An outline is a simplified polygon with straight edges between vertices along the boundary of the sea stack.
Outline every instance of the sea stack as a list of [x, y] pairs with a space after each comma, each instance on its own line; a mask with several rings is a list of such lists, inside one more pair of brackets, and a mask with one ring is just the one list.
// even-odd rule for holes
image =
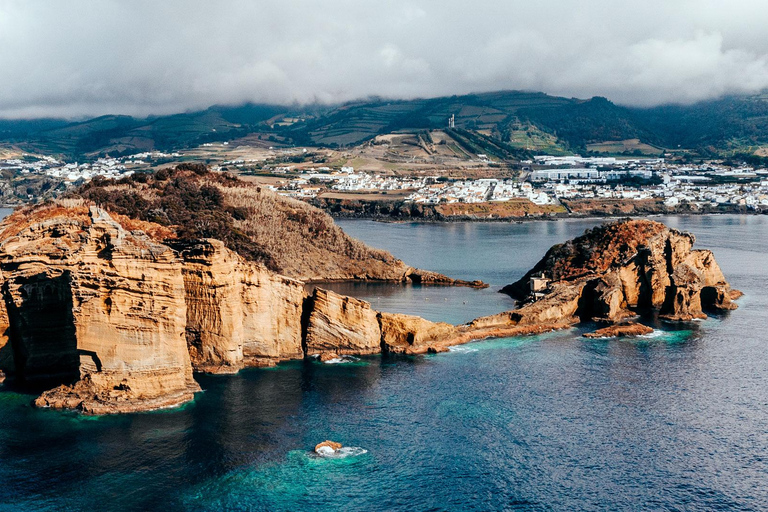
[[[300, 275], [340, 277], [341, 272], [364, 279], [480, 286], [412, 268], [383, 251], [377, 251], [348, 238], [319, 211], [248, 189], [225, 179], [221, 194], [277, 205], [315, 223], [317, 238], [305, 237], [288, 251], [274, 235], [271, 245], [258, 246], [259, 236], [232, 239], [226, 230], [219, 235], [222, 239], [190, 236], [189, 226], [165, 225], [118, 213], [83, 197], [61, 200], [14, 212], [0, 227], [0, 375], [21, 382], [41, 381], [51, 385], [34, 403], [38, 406], [97, 414], [135, 412], [176, 406], [192, 399], [198, 388], [193, 372], [232, 373], [246, 367], [272, 365], [281, 361], [313, 357], [324, 359], [375, 354], [410, 355], [444, 352], [448, 347], [482, 338], [531, 334], [561, 329], [589, 319], [617, 327], [596, 335], [640, 333], [643, 327], [618, 325], [640, 312], [656, 310], [667, 321], [682, 322], [704, 317], [707, 311], [733, 310], [739, 293], [730, 288], [710, 251], [692, 249], [695, 237], [647, 220], [620, 221], [590, 230], [582, 236], [551, 248], [542, 260], [519, 281], [503, 289], [519, 301], [516, 309], [480, 318], [458, 326], [374, 310], [368, 302], [316, 288], [309, 294]], [[209, 188], [213, 178], [207, 176], [198, 189], [207, 196], [218, 197]], [[296, 238], [295, 226], [286, 221], [282, 239]], [[222, 199], [220, 205], [222, 215], [236, 207]], [[324, 257], [319, 264], [303, 250]], [[184, 189], [194, 196], [194, 180]], [[285, 268], [290, 277], [269, 267]], [[295, 266], [297, 261], [306, 261], [310, 267]], [[177, 178], [195, 180], [182, 172]]]
[[[570, 308], [574, 317], [584, 320], [593, 320], [615, 323], [639, 312], [657, 310], [662, 318], [671, 321], [687, 321], [706, 317], [705, 311], [724, 311], [736, 309], [737, 305], [732, 301], [742, 294], [730, 287], [710, 250], [693, 250], [695, 235], [669, 228], [662, 223], [646, 220], [624, 220], [597, 227], [566, 243], [553, 246], [536, 266], [517, 282], [505, 287], [502, 291], [521, 301], [521, 311], [537, 304], [541, 307], [561, 307], [562, 297], [569, 291], [580, 291], [569, 296]], [[531, 287], [535, 280], [543, 278], [547, 283], [544, 292], [534, 292]]]

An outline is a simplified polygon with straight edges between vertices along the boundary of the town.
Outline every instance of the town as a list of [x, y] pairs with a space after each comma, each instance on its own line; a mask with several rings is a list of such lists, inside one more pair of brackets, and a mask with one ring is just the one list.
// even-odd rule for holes
[[[634, 200], [659, 199], [669, 208], [684, 205], [738, 206], [757, 211], [768, 210], [768, 169], [711, 162], [695, 165], [669, 162], [662, 158], [636, 158], [557, 156], [541, 156], [521, 162], [516, 177], [458, 178], [448, 169], [434, 171], [431, 175], [401, 173], [397, 174], [359, 170], [350, 165], [330, 166], [326, 165], [312, 166], [305, 161], [298, 165], [271, 165], [263, 158], [249, 160], [239, 159], [223, 160], [210, 166], [214, 170], [227, 170], [259, 182], [280, 194], [308, 201], [329, 194], [352, 198], [375, 196], [376, 200], [398, 199], [406, 202], [431, 205], [461, 203], [479, 203], [527, 200], [536, 205], [558, 205], [561, 200], [600, 199]], [[46, 187], [53, 190], [64, 190], [98, 177], [120, 179], [138, 172], [146, 172], [179, 162], [185, 155], [181, 153], [153, 151], [113, 158], [106, 157], [83, 163], [62, 161], [50, 156], [26, 156], [0, 160], [0, 170], [20, 178], [43, 177], [58, 182], [58, 187]], [[21, 193], [24, 202], [37, 200], [35, 193]], [[307, 149], [293, 149], [290, 154], [302, 156], [308, 154]], [[4, 196], [6, 203], [13, 203]]]
[[560, 199], [614, 199], [635, 200], [661, 198], [666, 206], [673, 207], [683, 203], [702, 205], [736, 205], [754, 209], [768, 209], [768, 169], [756, 169], [746, 166], [735, 167], [710, 163], [693, 166], [667, 163], [663, 158], [643, 159], [619, 159], [611, 157], [563, 157], [539, 156], [524, 162], [521, 177], [513, 179], [447, 179], [443, 173], [425, 177], [395, 177], [356, 171], [351, 167], [343, 167], [337, 171], [317, 168], [299, 171], [298, 175], [270, 187], [279, 193], [303, 199], [316, 197], [326, 191], [354, 194], [377, 192], [381, 194], [408, 192], [403, 201], [426, 204], [502, 202], [517, 199], [526, 199], [537, 205], [557, 204]]

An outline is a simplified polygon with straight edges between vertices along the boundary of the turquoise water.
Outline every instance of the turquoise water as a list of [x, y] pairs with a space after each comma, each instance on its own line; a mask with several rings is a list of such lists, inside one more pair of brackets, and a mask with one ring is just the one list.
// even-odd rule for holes
[[[696, 232], [700, 246], [712, 248], [731, 283], [746, 292], [737, 312], [675, 328], [659, 323], [652, 335], [631, 339], [583, 339], [581, 328], [537, 336], [479, 341], [437, 355], [395, 358], [367, 357], [343, 365], [296, 361], [270, 369], [244, 371], [235, 376], [198, 376], [203, 392], [181, 410], [100, 418], [32, 409], [30, 395], [0, 391], [0, 510], [763, 510], [768, 507], [768, 338], [765, 334], [768, 280], [768, 217], [666, 217], [666, 223]], [[568, 221], [509, 224], [400, 225], [348, 220], [341, 225], [352, 234], [391, 251], [412, 264], [463, 278], [481, 278], [493, 285], [490, 289], [372, 286], [347, 287], [382, 309], [398, 310], [456, 322], [507, 308], [507, 299], [494, 291], [529, 269], [550, 245], [579, 234], [594, 222]], [[317, 458], [309, 453], [314, 444], [329, 438], [360, 450], [339, 460]]]

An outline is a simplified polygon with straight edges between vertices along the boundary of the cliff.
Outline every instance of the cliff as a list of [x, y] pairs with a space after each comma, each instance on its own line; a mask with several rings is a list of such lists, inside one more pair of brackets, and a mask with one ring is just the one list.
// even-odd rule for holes
[[262, 264], [269, 270], [291, 278], [307, 281], [350, 280], [370, 280], [461, 285], [481, 287], [486, 285], [480, 282], [457, 281], [442, 275], [413, 268], [385, 251], [372, 248], [350, 237], [339, 228], [328, 214], [303, 202], [282, 196], [229, 174], [209, 172], [205, 166], [196, 164], [183, 164], [174, 169], [161, 170], [154, 174], [139, 174], [117, 181], [96, 178], [76, 191], [73, 196], [93, 203], [112, 213], [137, 221], [150, 222], [169, 231], [169, 236], [183, 240], [213, 238], [221, 240], [225, 246], [249, 261]]
[[[245, 367], [270, 365], [323, 352], [365, 354], [382, 352], [382, 329], [378, 314], [365, 302], [317, 289], [311, 298], [305, 293], [305, 282], [273, 272], [263, 262], [250, 260], [228, 248], [224, 240], [181, 238], [175, 229], [108, 211], [80, 199], [69, 199], [15, 212], [0, 225], [0, 374], [24, 383], [37, 382], [52, 387], [36, 400], [37, 406], [76, 410], [96, 414], [140, 411], [174, 406], [191, 399], [198, 388], [192, 372], [233, 373]], [[417, 271], [398, 262], [401, 280], [450, 284], [451, 280], [435, 273]]]
[[551, 248], [542, 260], [520, 280], [501, 290], [524, 303], [532, 300], [530, 285], [532, 277], [540, 276], [546, 281], [547, 291], [535, 304], [559, 304], [556, 291], [565, 288], [580, 288], [577, 308], [574, 314], [580, 318], [616, 322], [639, 311], [658, 310], [664, 319], [682, 321], [706, 317], [705, 310], [716, 311], [732, 310], [737, 307], [733, 300], [741, 294], [729, 286], [711, 251], [691, 249], [696, 239], [692, 234], [671, 229], [658, 222], [643, 220], [628, 220], [611, 223], [589, 230], [582, 236]]
[[80, 204], [66, 209], [56, 206], [40, 209], [34, 223], [24, 226], [5, 223], [0, 248], [0, 266], [5, 313], [8, 340], [2, 350], [12, 350], [13, 368], [6, 366], [2, 370], [26, 381], [39, 380], [66, 383], [43, 394], [36, 404], [57, 408], [74, 408], [93, 413], [102, 413], [174, 406], [189, 400], [199, 388], [193, 379], [189, 355], [183, 335], [186, 310], [181, 262], [170, 248], [155, 243], [144, 235], [127, 231], [102, 210]]
[[302, 282], [273, 273], [262, 265], [244, 260], [241, 256], [226, 248], [222, 241], [211, 239], [170, 242], [170, 246], [176, 250], [183, 261], [184, 298], [186, 303], [186, 337], [194, 370], [221, 373], [234, 373], [245, 366], [258, 366], [271, 365], [280, 360], [303, 357], [301, 320], [304, 297], [304, 286]]
[[[703, 317], [705, 310], [733, 310], [738, 292], [730, 289], [711, 252], [693, 250], [694, 237], [648, 221], [627, 221], [599, 227], [570, 242], [552, 248], [526, 277], [505, 289], [521, 301], [517, 309], [476, 319], [460, 327], [412, 316], [375, 311], [368, 302], [316, 288], [311, 295], [305, 292], [305, 282], [276, 273], [262, 262], [247, 259], [218, 238], [179, 238], [177, 229], [112, 213], [78, 198], [16, 212], [0, 224], [0, 379], [6, 375], [20, 382], [42, 381], [50, 388], [35, 401], [37, 406], [75, 410], [96, 414], [140, 411], [174, 406], [191, 399], [198, 388], [192, 372], [231, 373], [245, 367], [271, 365], [280, 361], [315, 356], [325, 359], [346, 354], [419, 354], [444, 351], [450, 346], [486, 337], [523, 335], [567, 327], [585, 319], [617, 324], [640, 310], [657, 308], [665, 318], [676, 321]], [[549, 281], [532, 296], [528, 291], [530, 278], [543, 275]], [[642, 332], [641, 328], [607, 330], [599, 334]], [[440, 280], [439, 274], [423, 273], [428, 279]]]

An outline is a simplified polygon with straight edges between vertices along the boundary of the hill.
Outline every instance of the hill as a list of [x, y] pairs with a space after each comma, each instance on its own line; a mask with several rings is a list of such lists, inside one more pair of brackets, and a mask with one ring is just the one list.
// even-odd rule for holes
[[387, 252], [369, 247], [345, 234], [326, 213], [303, 202], [281, 196], [269, 190], [240, 180], [230, 174], [209, 172], [203, 164], [183, 164], [174, 169], [163, 169], [154, 174], [137, 174], [119, 181], [97, 178], [71, 194], [68, 199], [87, 201], [104, 209], [123, 221], [128, 229], [142, 229], [158, 240], [195, 240], [203, 238], [215, 238], [247, 260], [263, 264], [270, 270], [290, 277], [308, 281], [357, 279], [408, 282], [483, 285], [454, 281], [444, 276], [410, 267]]
[[[502, 160], [518, 159], [541, 153], [585, 152], [660, 154], [664, 148], [693, 151], [703, 156], [764, 153], [768, 147], [768, 94], [726, 97], [690, 105], [672, 105], [641, 109], [619, 106], [604, 98], [581, 99], [557, 97], [535, 92], [502, 91], [489, 93], [426, 99], [394, 100], [375, 98], [338, 105], [283, 106], [250, 104], [234, 107], [215, 106], [203, 111], [142, 119], [125, 116], [105, 116], [74, 123], [57, 120], [19, 121], [0, 121], [0, 142], [29, 150], [72, 157], [90, 157], [106, 154], [113, 156], [157, 149], [164, 150], [188, 148], [215, 141], [231, 141], [253, 136], [279, 144], [327, 147], [349, 147], [392, 133], [423, 133], [426, 139], [433, 130], [443, 130], [466, 156], [483, 153]], [[454, 128], [447, 125], [452, 115], [455, 121]]]

